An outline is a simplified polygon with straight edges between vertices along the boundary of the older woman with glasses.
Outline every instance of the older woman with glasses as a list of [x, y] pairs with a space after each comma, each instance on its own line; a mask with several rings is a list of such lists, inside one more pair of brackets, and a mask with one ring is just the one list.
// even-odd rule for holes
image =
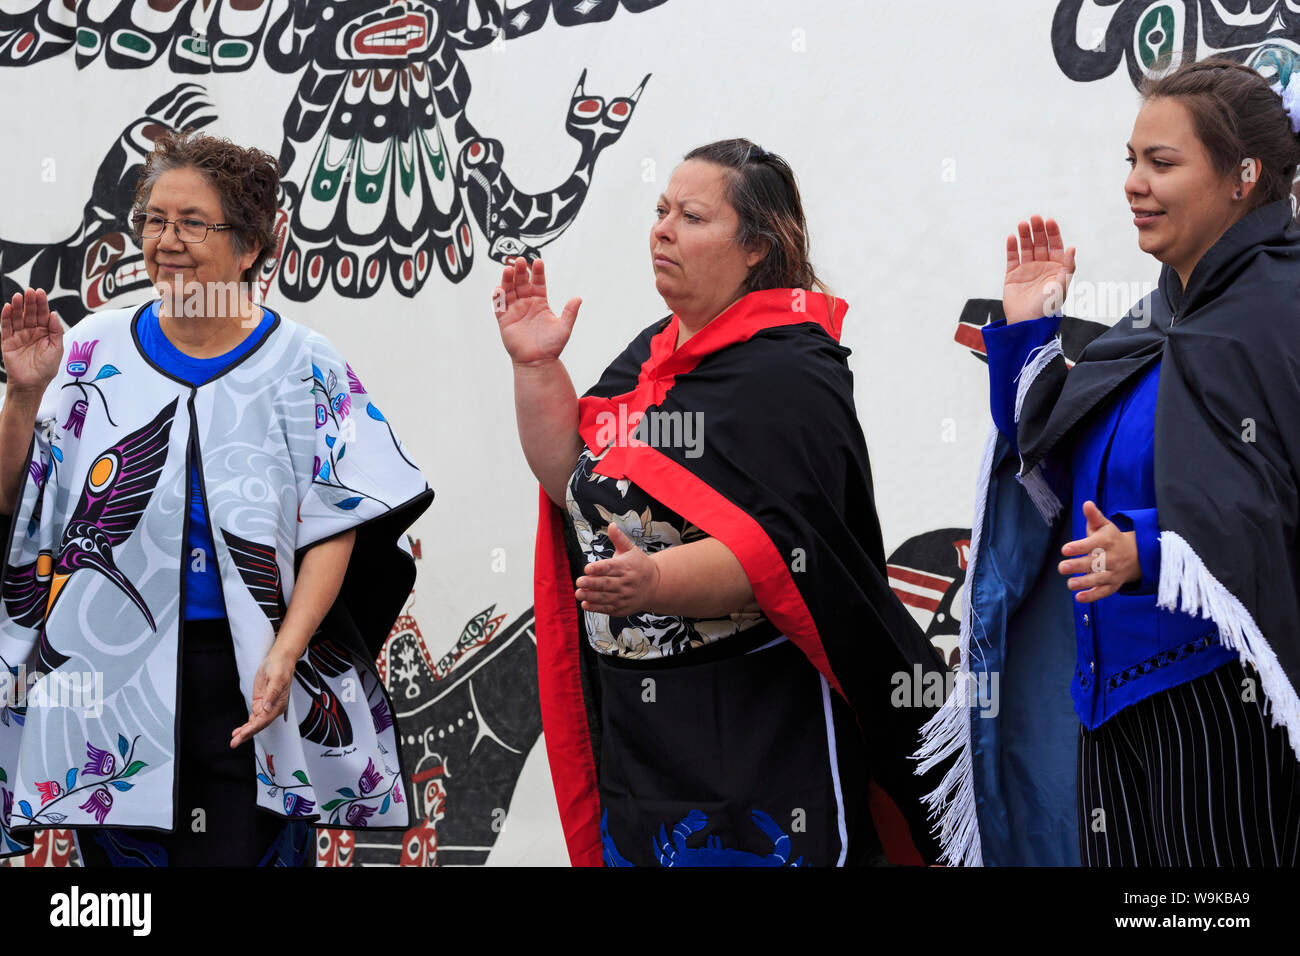
[[0, 719], [0, 853], [21, 853], [36, 828], [75, 828], [86, 865], [310, 865], [314, 857], [309, 827], [406, 828], [409, 810], [391, 707], [372, 662], [414, 580], [414, 564], [399, 540], [433, 495], [352, 367], [325, 338], [255, 303], [251, 285], [273, 248], [279, 164], [268, 154], [205, 136], [180, 133], [159, 138], [141, 173], [132, 221], [159, 298], [136, 308], [96, 313], [65, 333], [40, 290], [14, 296], [0, 316], [7, 389], [0, 415], [0, 512], [5, 518], [0, 620], [0, 665], [26, 675], [20, 702]]

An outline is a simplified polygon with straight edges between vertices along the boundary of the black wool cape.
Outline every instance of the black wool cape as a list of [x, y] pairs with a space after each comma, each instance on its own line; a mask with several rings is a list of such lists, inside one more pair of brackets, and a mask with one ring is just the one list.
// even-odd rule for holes
[[[837, 344], [846, 304], [803, 290], [777, 289], [748, 294], [677, 349], [677, 318], [656, 322], [635, 339], [580, 402], [580, 435], [595, 455], [604, 452], [596, 473], [631, 480], [646, 493], [728, 547], [741, 563], [764, 615], [792, 641], [855, 710], [872, 776], [902, 812], [913, 844], [926, 862], [937, 858], [937, 847], [920, 798], [928, 787], [909, 756], [937, 706], [891, 706], [894, 675], [945, 670], [941, 659], [889, 586], [864, 437], [856, 415], [846, 349]], [[536, 562], [536, 618], [542, 715], [552, 775], [571, 859], [575, 865], [602, 865], [596, 776], [600, 711], [591, 706], [591, 662], [564, 545], [564, 515], [542, 493]], [[669, 442], [653, 446], [610, 436], [609, 424], [641, 411], [702, 415], [703, 450]], [[880, 825], [888, 810], [874, 813], [887, 851], [892, 838]]]

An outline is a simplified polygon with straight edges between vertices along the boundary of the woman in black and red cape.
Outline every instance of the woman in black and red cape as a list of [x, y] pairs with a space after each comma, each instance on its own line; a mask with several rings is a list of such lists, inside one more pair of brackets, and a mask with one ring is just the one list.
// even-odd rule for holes
[[560, 360], [581, 302], [574, 298], [557, 317], [548, 307], [542, 262], [508, 264], [493, 304], [513, 363], [518, 424], [525, 455], [542, 487], [535, 584], [541, 702], [550, 766], [571, 859], [575, 865], [848, 865], [881, 859], [933, 862], [937, 854], [919, 797], [935, 781], [916, 776], [908, 756], [939, 701], [899, 691], [900, 682], [943, 671], [942, 661], [889, 588], [866, 448], [855, 410], [847, 349], [837, 344], [847, 305], [825, 293], [808, 260], [805, 221], [794, 176], [786, 162], [745, 140], [729, 140], [689, 152], [659, 199], [649, 241], [657, 289], [674, 314], [644, 329], [580, 400]]

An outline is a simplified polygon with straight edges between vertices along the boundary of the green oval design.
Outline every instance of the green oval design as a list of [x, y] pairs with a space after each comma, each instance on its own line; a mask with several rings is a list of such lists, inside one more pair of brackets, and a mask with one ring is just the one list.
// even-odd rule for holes
[[215, 49], [214, 57], [219, 60], [244, 60], [252, 53], [252, 45], [247, 41], [228, 39], [218, 43]]
[[93, 54], [98, 51], [102, 43], [102, 37], [96, 32], [87, 28], [78, 28], [76, 38], [77, 46], [82, 48], [84, 52]]
[[155, 44], [147, 37], [141, 34], [126, 30], [119, 30], [113, 35], [112, 44], [114, 48], [123, 52], [140, 55], [142, 57], [147, 57], [155, 51]]
[[[1135, 39], [1139, 56], [1145, 68], [1150, 69], [1162, 60], [1167, 60], [1172, 54], [1174, 47], [1174, 13], [1166, 6], [1161, 6], [1149, 12], [1140, 22]], [[1148, 44], [1147, 39], [1154, 29], [1160, 29], [1164, 35], [1158, 49], [1153, 52]]]

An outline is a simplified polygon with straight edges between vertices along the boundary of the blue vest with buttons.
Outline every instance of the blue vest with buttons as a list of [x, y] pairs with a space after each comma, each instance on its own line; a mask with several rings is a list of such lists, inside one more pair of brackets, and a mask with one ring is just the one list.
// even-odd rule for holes
[[[1125, 391], [1118, 392], [1082, 425], [1071, 451], [1068, 475], [1060, 465], [1045, 468], [1045, 476], [1070, 514], [1073, 541], [1088, 535], [1081, 505], [1089, 499], [1123, 531], [1135, 531], [1143, 578], [1099, 601], [1073, 605], [1078, 656], [1071, 690], [1075, 711], [1086, 728], [1094, 729], [1125, 707], [1207, 673], [1237, 657], [1218, 642], [1217, 627], [1207, 619], [1156, 607], [1160, 563], [1159, 532], [1154, 483], [1154, 427], [1160, 368], [1158, 361]], [[995, 424], [1014, 446], [1016, 441], [1014, 414], [1016, 379], [1032, 351], [1050, 341], [1057, 334], [1060, 318], [1047, 317], [1008, 326], [1004, 321], [992, 323], [983, 330], [990, 370], [990, 400]]]

